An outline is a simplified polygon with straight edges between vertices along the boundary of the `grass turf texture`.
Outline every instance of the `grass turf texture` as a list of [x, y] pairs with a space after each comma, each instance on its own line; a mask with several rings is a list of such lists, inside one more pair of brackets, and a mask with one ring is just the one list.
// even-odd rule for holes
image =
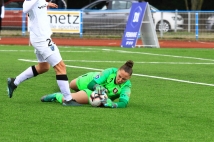
[[[134, 68], [134, 73], [131, 79], [133, 87], [130, 102], [127, 108], [123, 109], [93, 108], [89, 105], [85, 105], [80, 107], [65, 107], [58, 103], [44, 103], [40, 102], [40, 97], [47, 94], [59, 91], [55, 79], [55, 74], [53, 69], [46, 73], [26, 81], [19, 85], [12, 99], [8, 98], [6, 90], [6, 81], [7, 77], [14, 77], [30, 66], [35, 64], [32, 60], [36, 61], [32, 46], [0, 46], [0, 55], [1, 59], [0, 66], [1, 70], [0, 81], [0, 106], [0, 131], [0, 141], [5, 142], [39, 142], [37, 141], [47, 142], [51, 141], [58, 142], [62, 141], [65, 142], [75, 141], [82, 142], [114, 141], [123, 142], [152, 141], [156, 142], [165, 141], [212, 141], [214, 138], [213, 134], [214, 108], [213, 98], [214, 83], [213, 79], [214, 61], [214, 50], [210, 49], [169, 49], [137, 48], [131, 49], [100, 47], [60, 47], [61, 54], [66, 63], [69, 80], [87, 72], [110, 67], [119, 67], [128, 60], [131, 59], [135, 62]], [[26, 59], [32, 61], [22, 61], [18, 59]], [[179, 80], [188, 81], [192, 81], [192, 83], [183, 82]], [[168, 79], [179, 79], [176, 81], [172, 81]], [[196, 84], [198, 83], [208, 83], [206, 84]], [[156, 77], [165, 77], [165, 79], [161, 78]]]

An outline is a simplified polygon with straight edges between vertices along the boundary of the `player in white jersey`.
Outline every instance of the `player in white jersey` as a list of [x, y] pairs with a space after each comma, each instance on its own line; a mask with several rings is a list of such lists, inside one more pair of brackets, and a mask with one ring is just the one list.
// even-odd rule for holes
[[51, 65], [54, 69], [55, 70], [57, 83], [59, 87], [61, 92], [65, 98], [63, 105], [79, 106], [81, 104], [79, 104], [74, 100], [72, 98], [70, 94], [70, 90], [66, 71], [66, 67], [63, 61], [58, 48], [51, 38], [52, 30], [51, 32], [50, 24], [48, 20], [47, 9], [49, 7], [55, 8], [59, 7], [55, 4], [50, 2], [46, 2], [45, 0], [25, 0], [23, 4], [23, 12], [27, 14], [28, 14], [30, 20], [29, 21], [30, 41], [33, 46], [35, 49], [36, 56], [38, 61], [38, 64], [30, 67], [14, 78], [8, 78], [7, 82], [8, 84], [8, 95], [11, 99], [14, 91], [20, 83], [26, 80], [48, 71]]
[[3, 19], [5, 15], [4, 2], [3, 0], [0, 0], [0, 39], [1, 41], [1, 37], [2, 23], [2, 19]]

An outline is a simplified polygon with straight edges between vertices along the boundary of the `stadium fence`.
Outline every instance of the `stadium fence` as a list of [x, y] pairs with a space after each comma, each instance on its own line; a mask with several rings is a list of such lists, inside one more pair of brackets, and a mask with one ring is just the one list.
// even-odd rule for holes
[[[159, 14], [160, 22], [159, 28], [156, 24], [155, 26], [157, 35], [159, 39], [175, 39], [194, 40], [198, 40], [202, 41], [204, 40], [209, 41], [213, 40], [214, 34], [214, 11], [183, 11], [175, 10], [173, 11], [152, 11], [154, 22], [155, 20], [155, 14]], [[69, 33], [63, 34], [57, 33], [52, 36], [69, 37], [67, 36], [76, 37], [81, 37], [79, 38], [85, 37], [108, 38], [122, 38], [122, 37], [126, 24], [127, 17], [124, 17], [123, 12], [112, 11], [107, 9], [105, 12], [95, 11], [94, 10], [92, 14], [88, 15], [83, 12], [81, 13], [82, 17], [82, 27], [83, 27], [81, 31], [82, 35], [75, 33]], [[16, 15], [16, 17], [7, 17], [7, 11], [5, 17], [2, 21], [2, 36], [24, 36], [28, 35], [27, 28], [27, 19], [24, 14]], [[169, 24], [169, 31], [165, 32], [164, 26], [168, 21], [166, 20], [172, 18], [174, 23], [173, 23], [175, 28], [171, 28], [174, 26]], [[12, 13], [17, 10], [22, 12], [22, 9], [13, 9], [8, 8], [4, 9]], [[174, 14], [174, 16], [167, 16], [168, 13]], [[183, 22], [182, 25], [178, 25], [182, 19]], [[68, 9], [65, 11], [73, 11], [72, 9]], [[179, 14], [182, 18], [180, 20]], [[145, 32], [141, 34], [146, 34]], [[90, 13], [90, 11], [87, 12]]]

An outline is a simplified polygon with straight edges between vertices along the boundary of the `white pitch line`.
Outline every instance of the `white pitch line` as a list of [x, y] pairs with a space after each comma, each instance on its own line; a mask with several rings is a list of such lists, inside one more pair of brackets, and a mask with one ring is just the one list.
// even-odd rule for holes
[[78, 52], [76, 53], [80, 52], [78, 53], [86, 52], [90, 53], [93, 52], [99, 52], [97, 51], [59, 51], [62, 52], [71, 52], [75, 53]]
[[77, 68], [90, 70], [101, 71], [104, 69], [98, 69], [94, 68], [84, 67], [76, 66], [66, 65], [66, 67]]
[[[143, 64], [189, 64], [204, 65], [213, 65], [214, 63], [198, 63], [184, 62], [136, 62], [134, 63]], [[103, 63], [101, 62], [110, 63], [124, 63], [124, 61], [96, 61], [82, 60], [64, 60], [62, 61], [69, 62], [85, 62], [90, 63], [88, 62], [94, 63], [92, 62], [97, 63]], [[26, 61], [33, 62], [37, 62], [37, 60], [20, 59], [17, 60]]]
[[28, 62], [39, 62], [35, 59], [36, 60], [25, 59], [19, 59], [17, 60]]
[[[189, 62], [136, 62], [136, 61], [133, 63], [144, 64], [194, 64], [198, 65], [196, 64], [200, 65], [207, 64], [205, 65], [210, 65], [214, 64], [214, 63], [203, 63]], [[110, 63], [124, 63], [124, 61], [97, 61], [83, 60], [64, 60], [62, 61], [71, 62], [85, 62], [90, 63], [88, 62], [93, 63], [103, 63], [101, 62]]]
[[0, 52], [33, 52], [33, 50], [0, 50]]
[[174, 55], [160, 54], [151, 53], [141, 52], [134, 52], [130, 51], [118, 50], [104, 49], [102, 50], [114, 52], [124, 53], [131, 54], [129, 53], [138, 54], [142, 54], [156, 56], [170, 57], [177, 58], [192, 59], [201, 60], [210, 61], [214, 61], [214, 59], [208, 59], [195, 57], [181, 56]]
[[207, 86], [214, 86], [214, 84], [210, 84], [206, 83], [198, 82], [189, 81], [176, 79], [163, 77], [154, 76], [139, 74], [134, 74], [132, 75], [138, 76], [152, 78], [166, 80], [178, 82], [181, 82], [191, 84], [195, 84]]
[[[0, 50], [0, 52], [34, 52], [34, 50]], [[90, 52], [88, 53], [95, 52], [99, 52], [97, 51], [59, 51], [62, 52], [74, 52], [74, 53], [78, 52], [82, 53], [83, 52]]]
[[[190, 84], [194, 84], [206, 86], [214, 86], [214, 84], [211, 84], [199, 82], [195, 82], [191, 81], [183, 80], [176, 79], [163, 77], [155, 76], [148, 75], [138, 74], [131, 74], [135, 76], [145, 77], [159, 79], [171, 81], [178, 82], [186, 83]], [[104, 69], [91, 68], [87, 67], [74, 66], [66, 65], [66, 67], [77, 68], [90, 70], [101, 71]], [[18, 60], [29, 62], [38, 62], [35, 60], [20, 59]]]
[[[81, 53], [82, 52], [97, 52], [98, 50], [101, 51], [117, 52], [121, 53], [130, 54], [130, 53], [137, 54], [142, 54], [154, 56], [172, 57], [175, 58], [191, 59], [197, 60], [208, 61], [213, 61], [214, 63], [214, 59], [208, 59], [195, 57], [181, 56], [172, 55], [162, 54], [149, 53], [143, 52], [139, 52], [119, 50], [106, 49], [102, 49], [86, 48], [80, 48], [83, 49], [89, 49], [89, 51], [59, 51], [62, 52], [75, 52], [73, 53], [77, 52]], [[33, 50], [0, 50], [0, 51], [4, 52], [8, 51], [13, 52], [21, 51], [19, 52], [26, 52], [24, 51], [29, 52], [29, 51], [33, 52]], [[97, 51], [92, 51], [91, 49], [95, 50]], [[70, 47], [65, 47], [68, 48]]]

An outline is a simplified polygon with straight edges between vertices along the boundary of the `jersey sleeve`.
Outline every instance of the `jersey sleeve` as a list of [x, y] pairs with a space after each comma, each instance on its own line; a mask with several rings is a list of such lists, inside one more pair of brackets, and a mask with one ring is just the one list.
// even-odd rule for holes
[[116, 102], [117, 106], [117, 108], [123, 108], [127, 107], [130, 97], [131, 91], [131, 83], [127, 83], [122, 89], [120, 94], [119, 101], [120, 102]]
[[25, 0], [23, 4], [23, 13], [28, 13], [32, 8], [38, 0]]
[[105, 82], [109, 76], [110, 75], [113, 73], [116, 73], [117, 72], [117, 68], [109, 68], [102, 71], [102, 72], [95, 76], [93, 80], [88, 84], [87, 88], [93, 91], [94, 90], [94, 86], [97, 84], [101, 84]]
[[117, 73], [117, 68], [110, 68], [103, 70], [100, 74], [95, 77], [94, 80], [97, 84], [101, 84], [105, 82], [110, 75], [114, 73]]
[[4, 18], [5, 13], [5, 9], [3, 5], [1, 8], [1, 18]]

